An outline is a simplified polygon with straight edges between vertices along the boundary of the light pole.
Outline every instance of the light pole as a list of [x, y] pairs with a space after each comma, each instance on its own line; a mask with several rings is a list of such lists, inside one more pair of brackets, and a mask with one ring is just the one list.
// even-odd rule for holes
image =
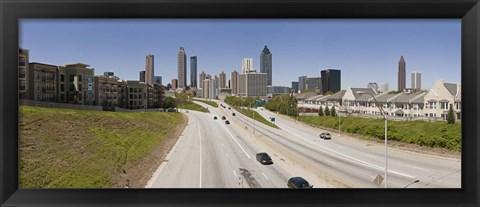
[[255, 136], [255, 111], [253, 109], [252, 103], [253, 104], [252, 102], [250, 105], [251, 111], [252, 109], [253, 119], [253, 133]]
[[377, 101], [375, 97], [371, 94], [363, 91], [358, 91], [357, 94], [367, 94], [371, 96], [374, 99], [375, 103], [378, 107], [383, 116], [384, 120], [384, 124], [385, 132], [384, 131], [385, 136], [384, 141], [385, 139], [385, 170], [384, 174], [385, 178], [385, 188], [388, 188], [388, 172], [387, 174], [388, 168], [388, 162], [387, 139], [387, 119], [386, 114], [382, 107], [379, 106]]

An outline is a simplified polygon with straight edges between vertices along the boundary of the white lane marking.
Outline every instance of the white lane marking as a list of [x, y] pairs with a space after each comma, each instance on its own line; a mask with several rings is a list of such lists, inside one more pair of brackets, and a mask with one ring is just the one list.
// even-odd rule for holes
[[202, 188], [202, 143], [201, 145], [202, 140], [201, 136], [200, 125], [198, 123], [198, 119], [197, 121], [197, 125], [199, 136], [200, 141], [199, 145], [200, 149], [200, 160], [199, 165], [200, 163], [199, 172], [199, 187]]
[[228, 158], [229, 157], [227, 153], [225, 153], [225, 156]]
[[[352, 162], [352, 161], [364, 166], [372, 168], [379, 170], [385, 170], [385, 168], [384, 167], [380, 167], [357, 159], [341, 153], [335, 151], [318, 144], [311, 141], [307, 139], [297, 135], [296, 133], [290, 133], [312, 144], [325, 150], [330, 152], [330, 153], [338, 155], [338, 159], [339, 158]], [[398, 172], [399, 171], [394, 171], [389, 169], [387, 172], [411, 178], [416, 178], [413, 176], [409, 175]]]
[[267, 176], [262, 172], [260, 173], [268, 180], [269, 180]]
[[233, 171], [234, 175], [237, 179], [238, 177], [236, 173], [234, 169]]
[[225, 129], [232, 138], [237, 144], [240, 148], [245, 154], [248, 158], [249, 159], [251, 159], [249, 155], [248, 154], [244, 149], [234, 137], [224, 125], [224, 127]]

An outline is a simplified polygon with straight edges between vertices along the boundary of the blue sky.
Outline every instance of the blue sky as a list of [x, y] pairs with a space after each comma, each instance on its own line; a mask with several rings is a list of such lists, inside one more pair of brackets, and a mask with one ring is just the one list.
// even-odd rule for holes
[[320, 70], [331, 68], [342, 70], [342, 89], [349, 87], [365, 87], [370, 82], [388, 82], [391, 90], [397, 89], [397, 72], [400, 55], [405, 57], [407, 72], [407, 87], [410, 87], [410, 72], [419, 70], [422, 74], [422, 89], [428, 89], [433, 86], [434, 80], [441, 79], [453, 83], [461, 82], [461, 23], [459, 19], [411, 20], [332, 20], [323, 19], [284, 20], [280, 19], [272, 20], [168, 19], [137, 19], [98, 20], [78, 19], [74, 20], [42, 19], [21, 19], [20, 24], [20, 47], [30, 50], [30, 62], [38, 62], [56, 65], [61, 65], [79, 62], [88, 64], [95, 69], [95, 74], [99, 75], [106, 71], [112, 71], [121, 78], [127, 80], [138, 80], [140, 70], [144, 70], [146, 54], [155, 55], [155, 75], [162, 75], [164, 84], [177, 77], [177, 54], [180, 47], [184, 47], [187, 53], [188, 67], [187, 83], [190, 83], [190, 56], [198, 56], [198, 74], [204, 71], [208, 74], [214, 75], [224, 71], [230, 79], [230, 72], [234, 70], [240, 71], [242, 58], [253, 58], [253, 67], [259, 71], [259, 55], [266, 44], [272, 53], [273, 65], [273, 85], [291, 86], [291, 81], [298, 81], [299, 76], [320, 76]]

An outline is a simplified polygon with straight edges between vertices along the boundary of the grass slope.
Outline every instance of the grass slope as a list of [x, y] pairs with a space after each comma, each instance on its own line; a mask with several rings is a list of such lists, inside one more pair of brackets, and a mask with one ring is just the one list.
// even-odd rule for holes
[[[461, 124], [457, 123], [450, 125], [443, 122], [408, 121], [387, 121], [388, 126], [387, 129], [388, 140], [394, 140], [412, 144], [417, 144], [423, 146], [445, 148], [452, 150], [459, 151], [461, 150]], [[384, 119], [374, 119], [355, 117], [341, 117], [341, 131], [350, 133], [359, 134], [365, 137], [372, 137], [384, 140]], [[338, 129], [339, 121], [339, 117], [315, 116], [300, 116], [298, 120], [311, 125], [325, 127], [333, 129]]]
[[[264, 118], [258, 112], [251, 110], [246, 109], [242, 109], [236, 108], [237, 110], [238, 111], [248, 117], [253, 119], [253, 118], [257, 121], [267, 125], [274, 128], [278, 128], [277, 126]], [[256, 115], [253, 115], [254, 114]]]
[[191, 102], [189, 102], [189, 103], [177, 106], [177, 108], [183, 109], [192, 110], [203, 112], [209, 113], [209, 110], [202, 106], [201, 106], [198, 104]]
[[218, 104], [217, 103], [213, 101], [199, 100], [195, 99], [195, 101], [197, 101], [205, 103], [209, 105], [217, 108], [218, 106]]
[[111, 112], [61, 109], [21, 106], [19, 111], [20, 117], [19, 139], [20, 143], [19, 154], [19, 188], [96, 188], [123, 187], [128, 184], [133, 185], [137, 179], [144, 177], [149, 170], [137, 169], [144, 161], [162, 142], [172, 139], [176, 140], [178, 136], [175, 132], [182, 131], [187, 121], [185, 117], [179, 113], [151, 112], [147, 113], [125, 112]]

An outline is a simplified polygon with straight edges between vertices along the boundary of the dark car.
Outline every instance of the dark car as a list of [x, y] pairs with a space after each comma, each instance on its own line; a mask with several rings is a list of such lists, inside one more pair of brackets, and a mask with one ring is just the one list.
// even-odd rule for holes
[[213, 119], [216, 120], [217, 120], [217, 116], [214, 116]]
[[232, 113], [232, 116], [235, 116], [235, 113]]
[[229, 111], [231, 108], [232, 107], [228, 107]]
[[226, 117], [224, 116], [222, 116], [222, 120], [226, 120]]
[[226, 119], [225, 124], [229, 124], [231, 123], [227, 120]]
[[326, 132], [322, 133], [319, 135], [320, 138], [325, 139], [331, 139], [331, 137], [330, 133], [324, 133]]
[[256, 156], [256, 160], [262, 164], [273, 164], [273, 162], [271, 158], [267, 153], [263, 152], [259, 153], [257, 153]]
[[313, 188], [313, 185], [310, 185], [306, 180], [301, 177], [293, 177], [289, 179], [287, 183], [288, 188]]

